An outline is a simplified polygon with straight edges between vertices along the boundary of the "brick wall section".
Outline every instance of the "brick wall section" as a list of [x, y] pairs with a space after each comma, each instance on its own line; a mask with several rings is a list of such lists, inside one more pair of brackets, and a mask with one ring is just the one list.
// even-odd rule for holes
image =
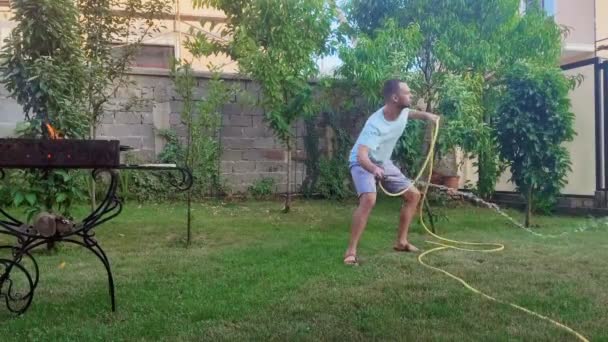
[[[98, 139], [119, 139], [123, 145], [134, 147], [134, 152], [138, 159], [148, 162], [154, 161], [155, 157], [164, 148], [164, 141], [158, 135], [158, 130], [171, 128], [183, 136], [185, 130], [180, 118], [180, 112], [183, 107], [183, 101], [174, 90], [172, 82], [167, 72], [139, 69], [131, 75], [134, 84], [124, 89], [120, 89], [106, 106], [106, 112], [98, 129]], [[221, 173], [229, 188], [234, 192], [243, 192], [258, 180], [268, 176], [276, 180], [276, 192], [284, 192], [286, 188], [286, 153], [280, 142], [274, 138], [272, 132], [263, 120], [264, 114], [260, 108], [242, 105], [245, 98], [259, 98], [260, 94], [259, 86], [249, 80], [236, 79], [227, 75], [225, 81], [228, 86], [237, 86], [248, 94], [238, 98], [234, 98], [223, 107], [222, 126], [220, 134], [222, 148]], [[0, 86], [0, 136], [7, 136], [11, 135], [17, 122], [23, 119], [21, 106], [8, 97], [7, 91]], [[298, 137], [293, 159], [292, 177], [295, 181], [297, 191], [305, 176], [303, 161], [304, 149], [303, 137], [304, 129], [301, 122], [295, 131]], [[197, 87], [194, 98], [204, 99], [207, 94], [209, 74], [197, 74]]]
[[[278, 186], [277, 191], [282, 192], [286, 191], [287, 175], [287, 154], [281, 142], [274, 138], [273, 132], [264, 121], [264, 112], [258, 108], [247, 108], [240, 105], [238, 98], [235, 103], [224, 105], [221, 135], [222, 152], [221, 171], [225, 179], [228, 179], [233, 188], [239, 191], [245, 191], [247, 187], [259, 179], [270, 177], [274, 178]], [[292, 175], [297, 185], [301, 184], [304, 176], [303, 166], [298, 157], [303, 154], [303, 139], [299, 138], [296, 145], [299, 150], [293, 153]], [[246, 92], [258, 92], [258, 90], [252, 89], [252, 83], [243, 83]], [[300, 136], [304, 133], [300, 123], [297, 132]]]
[[158, 140], [158, 130], [169, 128], [169, 118], [170, 90], [172, 86], [171, 79], [165, 75], [155, 75], [133, 75], [132, 79], [135, 84], [118, 90], [113, 98], [107, 104], [105, 114], [98, 129], [98, 139], [119, 139], [121, 144], [131, 146], [139, 159], [149, 162], [154, 161], [156, 154], [162, 150], [164, 144]]

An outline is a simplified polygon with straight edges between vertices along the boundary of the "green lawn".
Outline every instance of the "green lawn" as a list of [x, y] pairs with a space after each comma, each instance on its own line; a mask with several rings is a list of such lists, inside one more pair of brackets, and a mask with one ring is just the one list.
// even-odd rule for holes
[[[414, 255], [391, 252], [400, 202], [384, 198], [374, 210], [359, 250], [363, 263], [361, 267], [348, 267], [341, 264], [348, 237], [350, 218], [354, 203], [335, 203], [324, 201], [295, 201], [292, 213], [282, 214], [278, 202], [208, 203], [195, 205], [193, 243], [189, 249], [183, 247], [185, 210], [183, 205], [138, 205], [132, 202], [127, 204], [122, 215], [98, 229], [98, 238], [112, 262], [117, 292], [117, 313], [110, 312], [105, 271], [100, 262], [86, 250], [63, 244], [57, 254], [38, 253], [41, 281], [32, 306], [24, 316], [14, 318], [0, 305], [0, 335], [3, 340], [67, 340], [80, 341], [103, 340], [401, 340], [416, 341], [439, 340], [574, 340], [573, 336], [548, 323], [507, 306], [489, 301], [469, 291], [456, 281], [421, 266]], [[440, 233], [454, 239], [505, 243], [505, 251], [491, 254], [471, 253], [449, 250], [430, 255], [425, 261], [464, 278], [473, 286], [500, 299], [518, 304], [568, 325], [594, 341], [608, 341], [608, 276], [607, 270], [608, 221], [566, 217], [538, 218], [543, 233], [574, 232], [560, 239], [542, 239], [516, 228], [488, 210], [464, 206], [445, 210], [449, 219], [439, 222]], [[425, 249], [432, 248], [417, 222], [411, 236], [412, 242]]]

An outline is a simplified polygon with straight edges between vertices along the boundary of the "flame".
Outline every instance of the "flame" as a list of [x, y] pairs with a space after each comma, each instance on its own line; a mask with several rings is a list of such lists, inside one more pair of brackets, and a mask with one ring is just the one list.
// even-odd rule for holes
[[60, 135], [59, 134], [53, 127], [50, 123], [46, 123], [46, 128], [50, 139], [53, 140], [61, 139]]

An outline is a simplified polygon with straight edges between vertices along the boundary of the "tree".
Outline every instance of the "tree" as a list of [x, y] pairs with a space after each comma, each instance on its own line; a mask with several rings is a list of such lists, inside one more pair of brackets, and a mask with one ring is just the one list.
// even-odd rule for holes
[[572, 140], [574, 135], [573, 125], [574, 117], [570, 110], [569, 91], [574, 85], [562, 72], [559, 68], [539, 66], [527, 63], [518, 63], [505, 75], [504, 92], [505, 96], [500, 106], [501, 115], [497, 117], [496, 127], [500, 144], [500, 156], [508, 163], [512, 175], [511, 180], [517, 187], [518, 191], [525, 196], [527, 205], [525, 225], [529, 226], [535, 204], [546, 208], [555, 203], [555, 198], [566, 183], [567, 175], [571, 165], [569, 155], [563, 143]]
[[118, 88], [128, 85], [128, 73], [132, 62], [144, 41], [160, 31], [161, 26], [160, 21], [163, 14], [169, 13], [171, 2], [164, 0], [78, 0], [77, 5], [80, 13], [79, 22], [79, 33], [83, 39], [82, 50], [86, 59], [84, 71], [86, 77], [85, 98], [86, 108], [90, 122], [90, 136], [93, 140], [96, 136], [96, 129], [105, 111], [104, 106], [115, 93]]
[[[480, 74], [466, 73], [462, 75], [446, 74], [442, 80], [437, 97], [436, 108], [439, 113], [443, 113], [444, 117], [442, 123], [441, 134], [438, 138], [436, 149], [438, 157], [442, 157], [447, 153], [451, 153], [455, 147], [459, 147], [466, 155], [472, 155], [485, 153], [495, 150], [497, 146], [493, 128], [485, 121], [485, 109], [483, 104], [484, 88], [484, 80]], [[497, 175], [492, 174], [487, 181], [493, 184]]]
[[[423, 41], [417, 53], [413, 76], [409, 81], [413, 89], [421, 95], [427, 105], [426, 110], [440, 109], [445, 116], [443, 132], [452, 128], [466, 131], [448, 133], [452, 138], [470, 136], [482, 130], [487, 137], [478, 141], [468, 141], [468, 152], [478, 160], [479, 181], [476, 189], [483, 197], [492, 194], [499, 171], [498, 152], [492, 119], [497, 115], [498, 100], [501, 96], [498, 85], [507, 69], [516, 62], [523, 61], [547, 65], [556, 65], [560, 52], [562, 30], [536, 6], [531, 6], [523, 17], [519, 12], [519, 0], [490, 0], [486, 1], [466, 0], [350, 0], [346, 7], [355, 31], [371, 34], [389, 18], [396, 20], [402, 28], [415, 23], [419, 26]], [[460, 94], [448, 88], [462, 89], [469, 80], [475, 81], [466, 93], [469, 98], [465, 99], [461, 93], [457, 102], [441, 94]], [[476, 108], [473, 112], [458, 110], [471, 106]], [[445, 143], [458, 143], [458, 139], [448, 139]], [[455, 145], [439, 144], [444, 150]]]
[[314, 57], [323, 53], [326, 49], [326, 41], [331, 32], [330, 24], [333, 16], [332, 6], [325, 0], [194, 0], [194, 7], [210, 6], [222, 10], [228, 18], [220, 39], [213, 39], [199, 32], [190, 46], [193, 51], [200, 55], [209, 55], [215, 53], [224, 53], [238, 63], [239, 70], [260, 83], [263, 94], [262, 106], [266, 110], [265, 119], [276, 135], [287, 148], [287, 190], [284, 211], [289, 212], [291, 204], [291, 171], [293, 143], [293, 125], [297, 118], [313, 112], [313, 105], [311, 98], [312, 90], [309, 81], [318, 73]]
[[[0, 81], [23, 108], [26, 121], [24, 125], [19, 125], [18, 133], [23, 137], [36, 138], [51, 138], [58, 137], [81, 138], [86, 135], [87, 121], [84, 112], [84, 59], [80, 46], [81, 42], [77, 27], [78, 14], [73, 2], [69, 0], [24, 0], [10, 2], [14, 15], [13, 19], [17, 24], [6, 41], [0, 57], [0, 66], [3, 71]], [[17, 206], [27, 202], [28, 221], [36, 212], [57, 210], [69, 218], [71, 205], [75, 199], [81, 199], [82, 195], [77, 186], [75, 172], [29, 170], [16, 172], [10, 177], [13, 181], [12, 194], [13, 202]]]
[[[129, 65], [143, 40], [158, 29], [158, 24], [152, 20], [167, 10], [170, 3], [163, 0], [107, 0], [97, 1], [77, 0], [25, 0], [10, 2], [17, 26], [7, 40], [1, 54], [2, 82], [24, 109], [26, 124], [19, 126], [18, 134], [27, 137], [51, 137], [54, 129], [58, 136], [70, 138], [96, 138], [95, 130], [105, 110], [104, 105], [117, 88], [126, 84]], [[16, 205], [26, 202], [30, 206], [28, 213], [30, 217], [38, 211], [54, 209], [69, 217], [71, 204], [85, 197], [77, 185], [79, 173], [58, 171], [32, 171], [14, 177], [13, 198]], [[115, 48], [114, 42], [121, 39], [126, 43], [119, 49]], [[95, 193], [93, 185], [91, 193], [93, 207]]]
[[[84, 107], [88, 123], [88, 137], [94, 140], [97, 136], [97, 129], [106, 109], [106, 104], [119, 88], [129, 85], [128, 73], [134, 58], [140, 49], [144, 41], [160, 31], [162, 14], [169, 13], [172, 2], [164, 0], [78, 0], [77, 5], [80, 12], [78, 30], [83, 42], [81, 47], [86, 60], [83, 70], [85, 83], [84, 92]], [[92, 206], [95, 207], [95, 184], [91, 183], [90, 193]]]
[[404, 27], [398, 26], [393, 19], [389, 19], [371, 35], [361, 33], [357, 38], [357, 44], [353, 47], [344, 43], [339, 50], [339, 55], [343, 63], [337, 73], [337, 77], [348, 79], [361, 95], [369, 102], [370, 106], [375, 107], [383, 102], [380, 90], [385, 80], [390, 77], [408, 77], [415, 61], [416, 52], [420, 48], [422, 37], [419, 27], [415, 24]]
[[220, 108], [228, 100], [230, 93], [220, 76], [219, 71], [215, 71], [212, 78], [209, 82], [209, 90], [205, 99], [197, 102], [194, 98], [194, 92], [197, 82], [190, 62], [175, 61], [172, 67], [171, 74], [177, 92], [183, 100], [183, 108], [180, 115], [186, 130], [185, 144], [174, 143], [178, 152], [171, 155], [158, 156], [164, 162], [178, 162], [192, 171], [194, 182], [193, 187], [188, 190], [188, 200], [187, 242], [189, 246], [191, 239], [191, 204], [193, 191], [198, 190], [201, 194], [205, 193], [204, 187], [217, 188], [221, 186], [219, 176], [219, 164], [221, 153], [218, 137], [221, 126], [221, 115]]
[[24, 0], [11, 2], [11, 8], [14, 13], [13, 19], [17, 24], [6, 41], [0, 58], [3, 71], [1, 81], [24, 110], [26, 120], [30, 123], [30, 130], [26, 134], [30, 136], [41, 135], [49, 138], [50, 132], [45, 125], [49, 124], [57, 130], [60, 135], [76, 138], [83, 137], [86, 131], [86, 122], [83, 112], [84, 75], [83, 70], [84, 60], [80, 48], [80, 38], [77, 32], [77, 12], [71, 0]]

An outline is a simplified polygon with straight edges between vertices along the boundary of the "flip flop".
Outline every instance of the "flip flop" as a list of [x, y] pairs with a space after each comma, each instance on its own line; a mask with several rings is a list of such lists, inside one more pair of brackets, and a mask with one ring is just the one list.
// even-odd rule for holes
[[345, 265], [355, 266], [359, 266], [359, 260], [357, 256], [355, 255], [349, 255], [345, 257], [344, 262]]
[[402, 252], [419, 252], [419, 249], [416, 247], [408, 243], [409, 244], [404, 245], [400, 245], [400, 244], [394, 246], [393, 248], [395, 251]]

